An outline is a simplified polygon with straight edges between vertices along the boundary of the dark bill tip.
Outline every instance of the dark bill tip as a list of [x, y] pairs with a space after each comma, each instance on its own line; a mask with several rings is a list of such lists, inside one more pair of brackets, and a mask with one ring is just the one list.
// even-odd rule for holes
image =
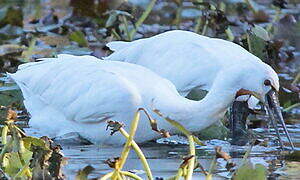
[[266, 95], [266, 100], [265, 105], [267, 109], [269, 117], [270, 120], [275, 129], [281, 147], [283, 148], [283, 144], [281, 139], [280, 136], [279, 131], [277, 126], [277, 122], [275, 118], [276, 117], [281, 125], [288, 140], [292, 149], [293, 150], [294, 150], [294, 146], [286, 127], [281, 111], [277, 92], [273, 90], [270, 90]]

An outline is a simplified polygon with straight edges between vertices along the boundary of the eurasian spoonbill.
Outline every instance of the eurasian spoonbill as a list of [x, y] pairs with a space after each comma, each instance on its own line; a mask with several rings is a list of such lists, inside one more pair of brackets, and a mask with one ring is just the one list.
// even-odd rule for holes
[[[263, 102], [270, 104], [269, 108], [271, 113], [278, 113], [274, 94], [279, 87], [278, 77], [272, 68], [268, 66], [257, 66], [246, 61], [243, 66], [244, 68], [233, 66], [226, 68], [218, 74], [208, 94], [200, 101], [193, 101], [180, 96], [175, 87], [170, 81], [159, 76], [150, 70], [142, 66], [125, 62], [111, 61], [103, 61], [91, 56], [75, 56], [62, 54], [55, 58], [45, 58], [40, 62], [34, 62], [21, 65], [16, 73], [9, 75], [20, 87], [24, 97], [24, 103], [31, 116], [30, 125], [53, 137], [59, 135], [71, 132], [77, 132], [83, 137], [95, 143], [116, 144], [122, 144], [124, 139], [120, 134], [110, 135], [105, 130], [107, 120], [113, 120], [123, 122], [128, 126], [138, 108], [145, 108], [151, 116], [157, 119], [159, 127], [167, 130], [171, 133], [177, 133], [176, 129], [155, 113], [154, 109], [160, 111], [163, 115], [179, 122], [192, 132], [202, 130], [222, 118], [226, 110], [238, 95], [252, 94]], [[150, 130], [146, 116], [142, 115], [135, 140], [141, 142], [156, 138], [161, 135]], [[253, 73], [257, 75], [252, 77]]]
[[[122, 61], [131, 63], [141, 65], [153, 71], [159, 75], [169, 80], [174, 84], [181, 95], [185, 96], [194, 88], [210, 91], [218, 77], [225, 71], [228, 72], [228, 69], [240, 69], [242, 72], [244, 67], [247, 74], [247, 65], [254, 67], [255, 66], [262, 71], [261, 74], [271, 68], [257, 57], [250, 53], [242, 47], [232, 42], [220, 39], [203, 36], [192, 32], [180, 30], [173, 30], [148, 38], [141, 39], [130, 42], [118, 41], [109, 42], [106, 46], [109, 47], [114, 52], [107, 57], [104, 57], [105, 60], [118, 61]], [[246, 100], [252, 109], [259, 101], [258, 99], [252, 96], [241, 96], [238, 100]], [[252, 74], [248, 76], [249, 80], [252, 78], [256, 78], [256, 74], [254, 70]], [[244, 75], [232, 72], [231, 78], [235, 75], [243, 76]], [[278, 136], [279, 134], [276, 123], [274, 121], [274, 125]], [[290, 143], [291, 141], [286, 129], [285, 129], [284, 129]], [[278, 91], [279, 84], [275, 84], [274, 88]], [[281, 118], [280, 122], [284, 128], [285, 128], [284, 122]], [[274, 78], [278, 79], [277, 75], [273, 72]], [[281, 144], [282, 144], [279, 136], [278, 137]], [[280, 112], [278, 116], [282, 116]]]

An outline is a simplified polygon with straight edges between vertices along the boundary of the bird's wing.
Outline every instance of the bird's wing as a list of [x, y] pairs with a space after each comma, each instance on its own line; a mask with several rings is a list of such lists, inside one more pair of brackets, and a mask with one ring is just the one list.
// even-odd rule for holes
[[242, 62], [244, 63], [250, 59], [255, 59], [254, 61], [258, 61], [256, 58], [241, 47], [231, 42], [202, 36], [192, 32], [177, 30], [169, 31], [149, 38], [137, 40], [132, 42], [112, 42], [107, 45], [115, 52], [109, 56], [104, 58], [105, 60], [118, 61], [123, 61], [141, 65], [148, 68], [163, 77], [171, 81], [176, 87], [179, 92], [184, 95], [192, 89], [197, 88], [207, 90], [209, 91], [218, 73], [224, 68], [239, 64]]
[[20, 87], [26, 101], [30, 102], [26, 104], [36, 107], [27, 107], [31, 112], [34, 117], [35, 111], [41, 111], [45, 107], [38, 107], [40, 105], [35, 100], [38, 99], [43, 102], [40, 106], [49, 106], [64, 114], [66, 119], [80, 122], [93, 123], [100, 122], [104, 120], [118, 115], [118, 113], [124, 113], [131, 110], [135, 101], [132, 87], [126, 79], [105, 69], [101, 68], [101, 61], [94, 60], [92, 56], [86, 57], [79, 57], [67, 55], [61, 55], [57, 58], [47, 59], [41, 62], [35, 63], [31, 63], [27, 65], [23, 65], [17, 73], [10, 75]]
[[123, 61], [141, 65], [148, 68], [163, 77], [171, 81], [176, 87], [179, 92], [184, 95], [194, 87], [200, 87], [205, 90], [209, 89], [217, 71], [220, 66], [219, 62], [210, 51], [212, 50], [207, 47], [209, 42], [207, 37], [200, 36], [200, 41], [198, 35], [194, 39], [194, 35], [189, 32], [181, 31], [171, 31], [150, 38], [138, 40], [131, 42], [122, 42], [118, 41], [109, 43], [108, 47], [115, 51], [110, 56], [103, 58], [104, 60], [119, 61]]

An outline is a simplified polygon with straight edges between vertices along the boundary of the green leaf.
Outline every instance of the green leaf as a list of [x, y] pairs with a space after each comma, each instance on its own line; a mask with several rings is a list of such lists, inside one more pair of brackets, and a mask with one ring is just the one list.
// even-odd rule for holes
[[256, 164], [254, 167], [248, 160], [245, 164], [238, 168], [236, 172], [233, 177], [233, 180], [254, 180], [252, 179], [263, 180], [268, 178], [266, 176], [267, 170], [263, 165], [259, 164]]
[[249, 33], [251, 34], [247, 34], [247, 40], [249, 48], [249, 51], [256, 56], [262, 60], [266, 60], [266, 55], [265, 50], [266, 46], [266, 42], [262, 39], [254, 34], [255, 33]]
[[9, 176], [13, 176], [17, 174], [22, 167], [22, 165], [21, 161], [19, 157], [19, 154], [16, 152], [12, 152], [10, 153], [6, 153], [4, 156], [2, 166], [4, 167], [5, 171]]
[[38, 146], [45, 150], [49, 150], [48, 146], [46, 145], [45, 141], [39, 138], [28, 136], [23, 138], [24, 143], [24, 147], [25, 145], [26, 149], [30, 149], [31, 145]]
[[268, 32], [262, 27], [257, 25], [254, 25], [253, 29], [252, 27], [252, 32], [258, 37], [266, 41], [269, 41], [270, 39]]
[[83, 47], [87, 47], [88, 45], [88, 41], [86, 39], [84, 34], [80, 31], [74, 31], [76, 32], [72, 32], [69, 36], [69, 38], [72, 42], [73, 41], [77, 42], [79, 46]]

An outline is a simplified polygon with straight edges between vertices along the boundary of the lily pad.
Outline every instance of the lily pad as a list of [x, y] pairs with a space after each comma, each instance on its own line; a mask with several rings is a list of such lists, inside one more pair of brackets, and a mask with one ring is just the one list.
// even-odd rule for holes
[[232, 179], [235, 180], [251, 180], [255, 179], [258, 180], [262, 180], [267, 179], [266, 175], [267, 171], [266, 167], [260, 164], [256, 164], [255, 166], [248, 161], [245, 164], [238, 168]]

